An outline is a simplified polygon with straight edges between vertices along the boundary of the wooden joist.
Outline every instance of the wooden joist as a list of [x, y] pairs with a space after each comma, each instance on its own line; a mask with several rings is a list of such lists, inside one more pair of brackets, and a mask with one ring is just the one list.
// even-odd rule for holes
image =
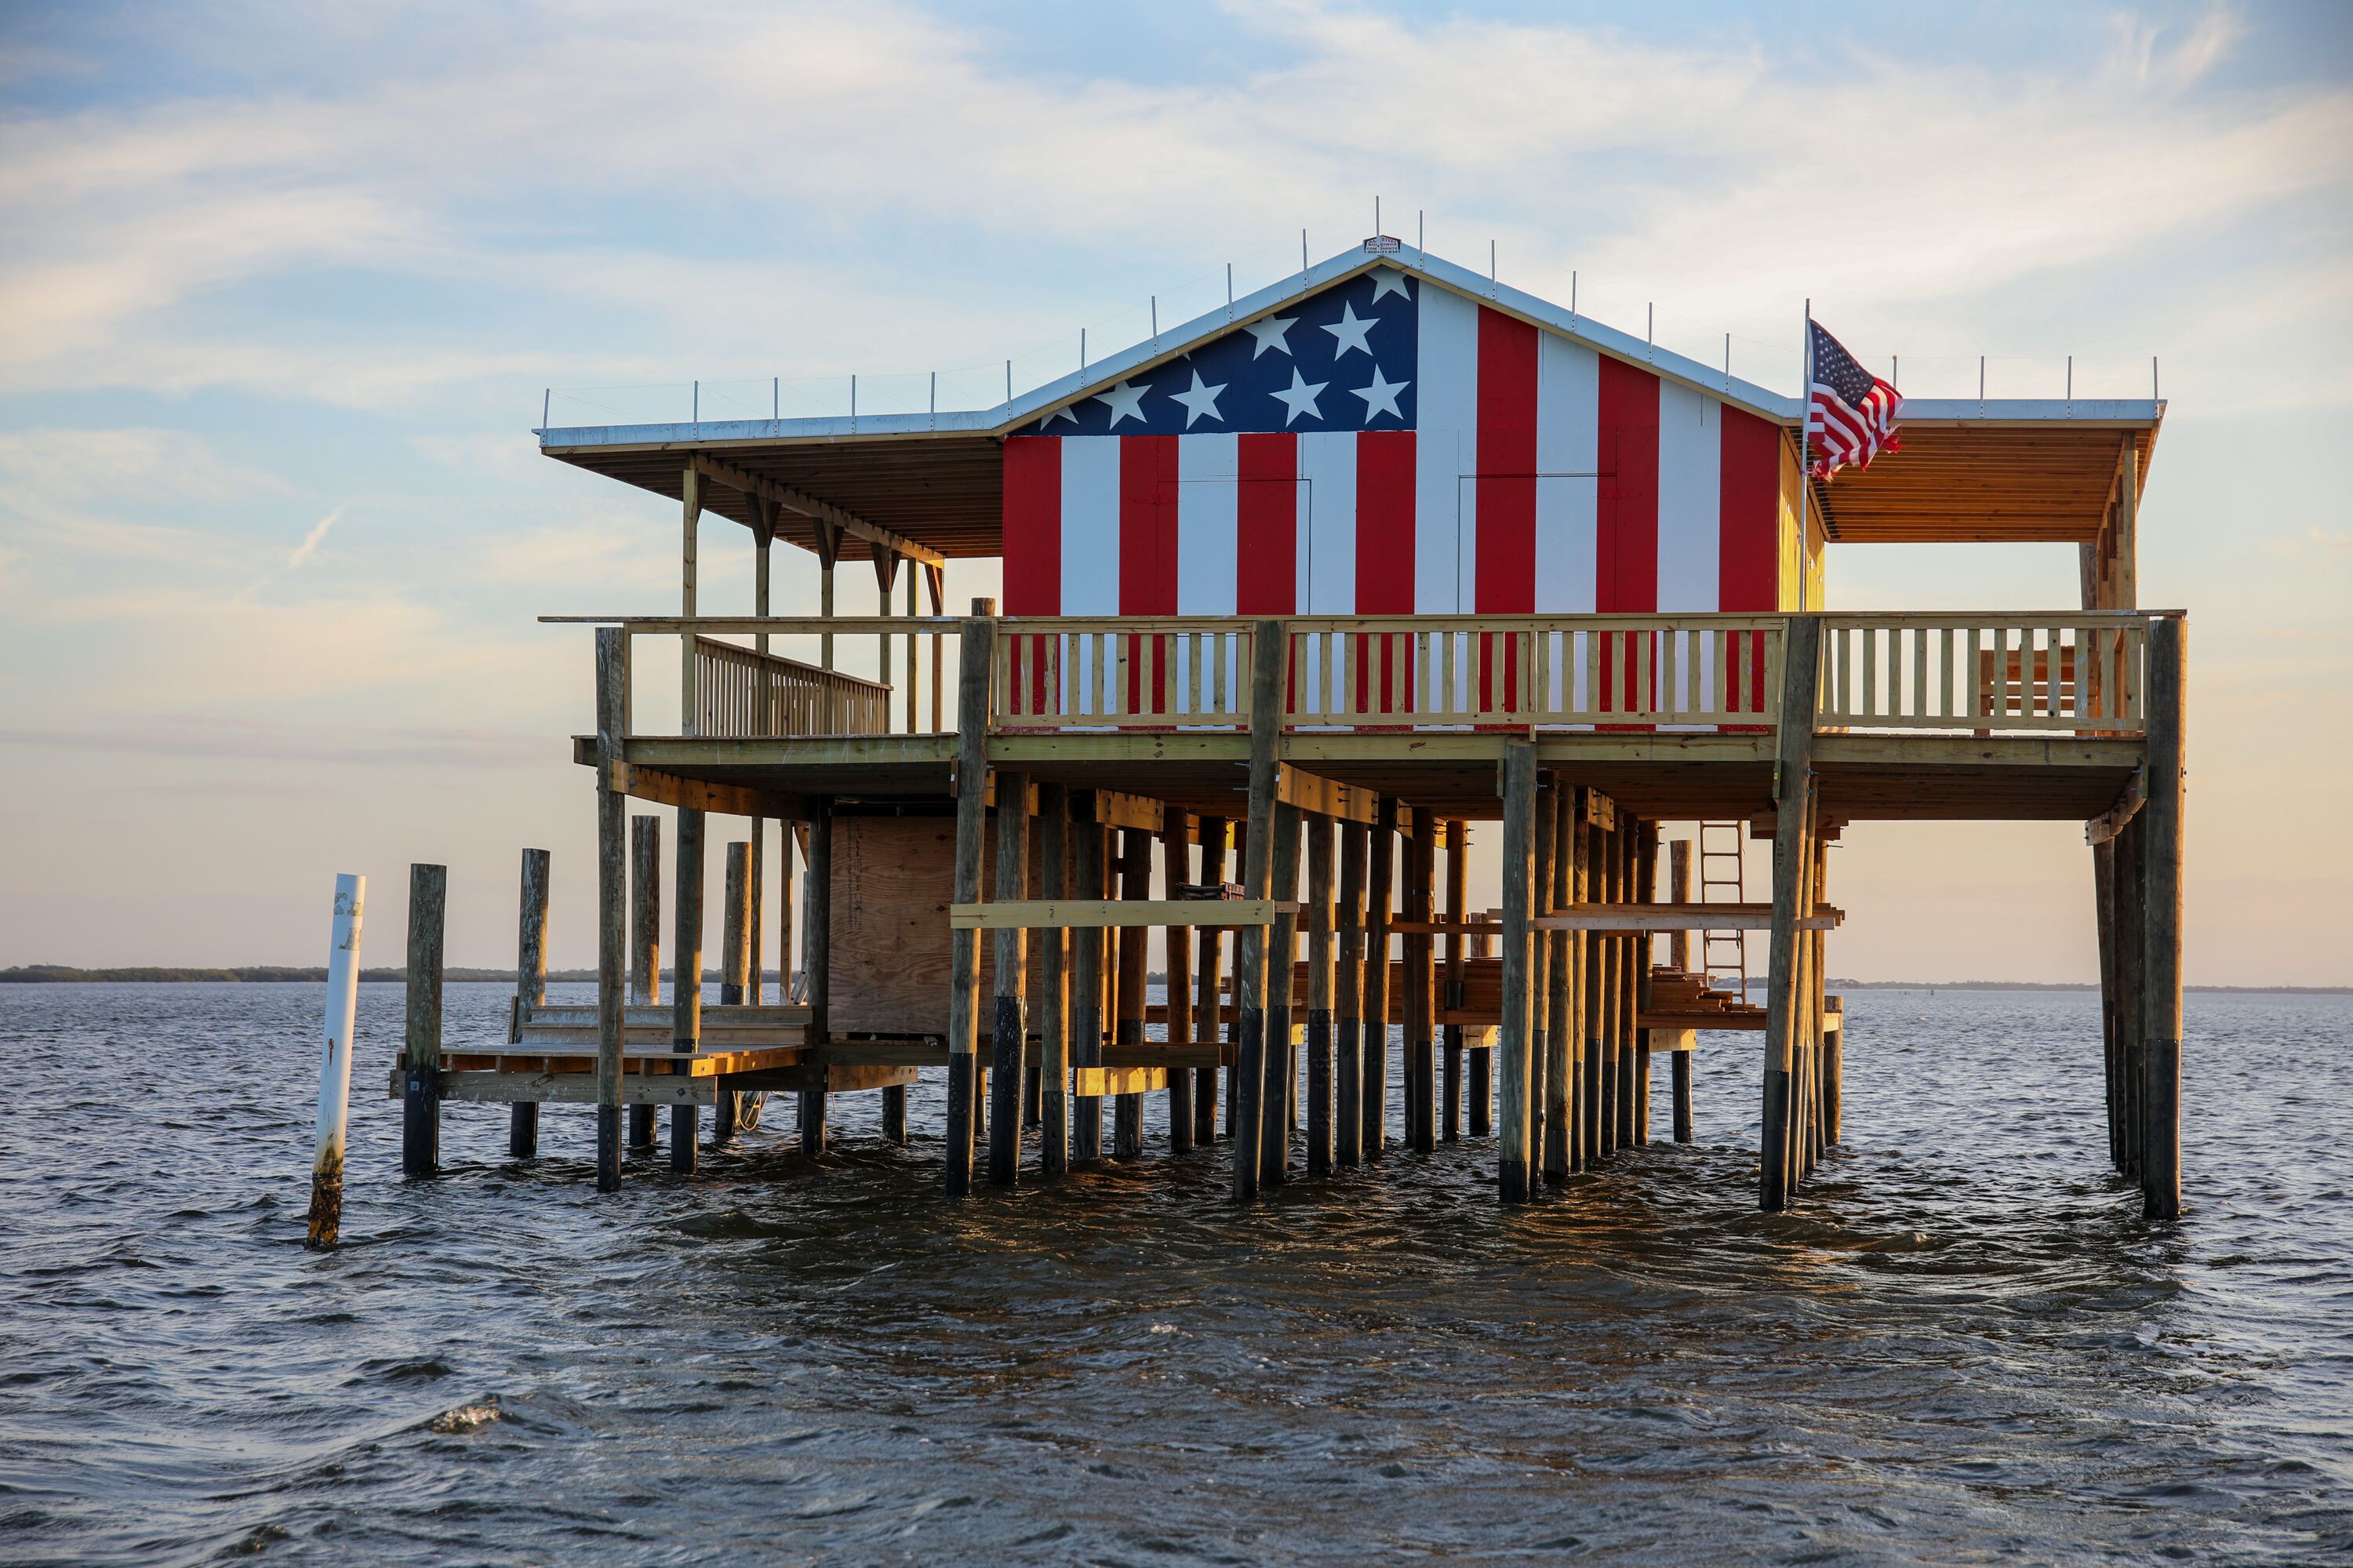
[[898, 532], [886, 528], [802, 490], [758, 476], [704, 452], [696, 452], [691, 461], [696, 471], [746, 495], [755, 497], [926, 566], [943, 567], [946, 558], [938, 552]]
[[[1633, 903], [1577, 905], [1535, 919], [1534, 928], [1544, 930], [1580, 930], [1595, 932], [1643, 932], [1685, 930], [1770, 930], [1773, 913], [1769, 905], [1732, 903], [1687, 905]], [[1814, 914], [1798, 918], [1798, 930], [1833, 930], [1842, 922], [1844, 912], [1828, 905], [1816, 905]]]
[[1166, 1066], [1105, 1066], [1072, 1068], [1073, 1093], [1076, 1097], [1104, 1097], [1146, 1093], [1166, 1089], [1168, 1070]]
[[1147, 927], [1255, 927], [1270, 925], [1278, 915], [1298, 913], [1298, 903], [1270, 900], [1016, 900], [950, 905], [950, 929], [1086, 928]]

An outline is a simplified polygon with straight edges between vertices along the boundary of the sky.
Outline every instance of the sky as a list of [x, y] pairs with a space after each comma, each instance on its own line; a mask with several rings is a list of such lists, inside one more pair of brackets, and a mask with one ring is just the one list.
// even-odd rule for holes
[[[565, 737], [591, 726], [589, 636], [536, 615], [674, 609], [676, 506], [535, 455], [543, 408], [556, 424], [845, 408], [854, 373], [862, 409], [976, 404], [1074, 367], [1082, 328], [1096, 356], [1223, 297], [1276, 278], [1383, 225], [1454, 260], [1631, 331], [1654, 309], [1661, 342], [1793, 392], [1804, 304], [1912, 392], [2013, 395], [2164, 395], [2170, 405], [2141, 514], [2141, 603], [2191, 612], [2187, 980], [2204, 984], [2353, 983], [2339, 905], [2353, 878], [2353, 496], [2338, 460], [2353, 390], [2353, 10], [2331, 5], [1887, 7], [1859, 28], [1852, 6], [858, 5], [0, 5], [0, 964], [323, 963], [332, 874], [370, 875], [368, 959], [397, 963], [410, 862], [450, 866], [452, 963], [511, 964], [517, 848], [554, 852], [554, 961], [594, 962], [592, 794]], [[1832, 859], [1832, 973], [1867, 979], [2085, 980], [2096, 972], [2081, 824], [1856, 824]], [[1833, 609], [2073, 608], [2073, 547], [1845, 546], [1830, 556]], [[751, 550], [726, 524], [705, 524], [704, 609], [749, 611]], [[780, 551], [778, 612], [815, 609], [807, 557]], [[951, 572], [950, 603], [995, 589], [987, 562]]]

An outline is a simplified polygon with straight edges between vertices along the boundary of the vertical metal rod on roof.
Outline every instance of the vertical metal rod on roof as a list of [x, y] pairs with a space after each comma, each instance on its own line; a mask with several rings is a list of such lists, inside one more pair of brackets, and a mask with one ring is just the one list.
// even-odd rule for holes
[[1008, 403], [1013, 399], [1013, 384], [1012, 363], [1009, 357], [1005, 361], [1006, 398]]
[[1491, 295], [1497, 278], [1497, 241], [1491, 238]]
[[1571, 330], [1575, 329], [1577, 318], [1577, 271], [1573, 268], [1570, 309]]
[[2152, 401], [2160, 401], [2158, 374], [2158, 356], [2152, 355]]
[[1086, 372], [1087, 361], [1086, 330], [1083, 326], [1080, 334], [1080, 368], [1082, 377]]
[[552, 400], [552, 388], [544, 388], [543, 403], [543, 430], [547, 427], [550, 416], [550, 408]]
[[1725, 360], [1724, 381], [1725, 389], [1728, 394], [1731, 376], [1732, 334], [1727, 331], [1725, 335]]
[[1978, 416], [1982, 418], [1985, 410], [1986, 388], [1986, 357], [1980, 355], [1978, 398]]
[[1654, 359], [1654, 330], [1655, 310], [1654, 302], [1646, 302], [1646, 359]]
[[1156, 350], [1158, 334], [1156, 306], [1156, 293], [1150, 297], [1150, 312], [1151, 332], [1155, 349]]
[[857, 376], [853, 372], [849, 378], [849, 410], [850, 418], [854, 424], [857, 415]]
[[1381, 219], [1381, 197], [1377, 194], [1375, 200], [1375, 216], [1374, 235], [1377, 238], [1382, 233]]
[[1900, 355], [1891, 355], [1891, 369], [1890, 385], [1900, 388]]
[[699, 426], [699, 378], [692, 383], [691, 415], [692, 422]]
[[2066, 414], [2072, 418], [2072, 399], [2073, 357], [2071, 354], [2066, 359], [2065, 395], [2067, 405]]
[[937, 396], [937, 371], [930, 372], [930, 413], [933, 418], [934, 428], [936, 429]]
[[1226, 265], [1226, 277], [1228, 294], [1229, 320], [1230, 321], [1235, 299], [1233, 279], [1233, 266], [1229, 260]]
[[1307, 230], [1303, 227], [1302, 233], [1302, 267], [1303, 275], [1309, 269], [1309, 258]]
[[1426, 209], [1417, 209], [1417, 255], [1426, 260]]

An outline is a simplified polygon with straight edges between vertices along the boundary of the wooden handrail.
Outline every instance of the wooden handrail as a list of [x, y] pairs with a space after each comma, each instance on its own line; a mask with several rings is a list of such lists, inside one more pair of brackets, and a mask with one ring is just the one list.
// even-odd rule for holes
[[888, 733], [891, 685], [706, 637], [696, 636], [698, 736], [724, 738], [776, 736], [880, 735]]

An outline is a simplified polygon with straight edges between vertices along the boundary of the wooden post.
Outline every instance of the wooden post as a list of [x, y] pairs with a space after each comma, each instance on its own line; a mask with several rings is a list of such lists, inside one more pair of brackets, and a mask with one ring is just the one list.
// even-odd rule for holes
[[[1641, 1081], [1637, 1050], [1639, 991], [1641, 970], [1645, 967], [1647, 941], [1640, 933], [1626, 933], [1617, 939], [1620, 961], [1617, 973], [1615, 1047], [1618, 1060], [1617, 1149], [1631, 1149], [1637, 1145]], [[1640, 872], [1642, 823], [1628, 819], [1620, 831], [1620, 898], [1625, 902], [1642, 902]]]
[[[994, 980], [993, 1048], [989, 1072], [987, 1179], [992, 1185], [1010, 1187], [1018, 1183], [1027, 1030], [1026, 999], [1027, 931], [1009, 926], [994, 931]], [[1026, 775], [999, 768], [996, 775], [996, 871], [993, 898], [1001, 903], [1027, 899], [1029, 782]]]
[[[1261, 1141], [1261, 1180], [1277, 1185], [1287, 1180], [1293, 1104], [1296, 1076], [1293, 1040], [1297, 916], [1280, 913], [1272, 922], [1267, 982], [1264, 1122]], [[1271, 875], [1272, 897], [1287, 902], [1297, 900], [1299, 883], [1301, 813], [1296, 806], [1279, 803], [1275, 810]]]
[[[672, 1053], [691, 1054], [699, 1049], [702, 1009], [705, 812], [698, 809], [681, 808], [677, 814], [677, 849], [673, 904], [674, 951], [673, 955]], [[670, 1169], [674, 1173], [690, 1174], [696, 1169], [699, 1106], [689, 1104], [670, 1107]]]
[[350, 1074], [355, 1036], [356, 992], [364, 921], [365, 878], [353, 873], [336, 875], [325, 1001], [322, 1012], [322, 1058], [315, 1130], [313, 1176], [304, 1245], [322, 1251], [334, 1246], [339, 1239], [348, 1128]]
[[[1287, 628], [1282, 620], [1263, 620], [1254, 622], [1251, 634], [1250, 737], [1249, 813], [1244, 855], [1245, 897], [1268, 899], [1273, 874], [1276, 796], [1279, 782], [1277, 743], [1282, 726], [1288, 646]], [[1235, 987], [1239, 1029], [1236, 1077], [1239, 1093], [1230, 1127], [1233, 1145], [1232, 1197], [1237, 1202], [1253, 1201], [1260, 1192], [1268, 1050], [1266, 1009], [1271, 929], [1266, 927], [1240, 927]]]
[[1499, 1190], [1504, 1203], [1524, 1203], [1531, 1198], [1531, 1108], [1529, 1097], [1533, 1066], [1532, 948], [1530, 923], [1535, 891], [1537, 788], [1535, 748], [1530, 741], [1507, 740], [1503, 760], [1502, 927], [1500, 1116]]
[[[1589, 1169], [1591, 1150], [1587, 1107], [1595, 1048], [1591, 1027], [1594, 960], [1597, 953], [1591, 932], [1568, 932], [1568, 986], [1562, 1001], [1567, 1019], [1568, 1041], [1567, 1070], [1559, 1104], [1567, 1145], [1566, 1163], [1571, 1172]], [[1589, 787], [1579, 785], [1567, 790], [1568, 901], [1578, 904], [1590, 901], [1595, 882], [1595, 837], [1592, 827], [1593, 798]]]
[[[993, 662], [994, 624], [976, 600], [975, 617], [964, 622], [960, 631], [959, 742], [955, 779], [957, 819], [953, 891], [954, 902], [965, 905], [979, 901], [988, 780], [986, 747], [990, 719], [990, 673]], [[945, 1188], [950, 1196], [966, 1196], [971, 1189], [978, 1012], [978, 932], [956, 928], [952, 934]]]
[[[1229, 1038], [1222, 996], [1222, 932], [1212, 927], [1198, 930], [1199, 946], [1194, 1011], [1197, 1030], [1200, 1039], [1219, 1042]], [[1200, 876], [1204, 885], [1221, 885], [1226, 881], [1229, 829], [1226, 819], [1204, 816], [1199, 823]], [[1193, 1139], [1197, 1146], [1205, 1147], [1215, 1141], [1219, 1075], [1217, 1068], [1200, 1068], [1194, 1074]]]
[[[1632, 1142], [1646, 1145], [1650, 1139], [1652, 1057], [1648, 1034], [1638, 1021], [1651, 1001], [1652, 937], [1645, 931], [1634, 939], [1635, 970], [1632, 1002], [1629, 1019], [1634, 1069]], [[1638, 830], [1635, 897], [1638, 902], [1656, 902], [1656, 870], [1660, 833], [1656, 821], [1645, 820]]]
[[619, 1190], [621, 1160], [620, 1097], [623, 1060], [626, 959], [628, 943], [627, 799], [618, 787], [628, 721], [629, 657], [627, 631], [618, 626], [596, 628], [597, 739], [598, 916], [598, 1041], [596, 1083], [597, 1188], [606, 1193]]
[[[1072, 932], [1072, 1065], [1082, 1067], [1101, 1066], [1104, 1029], [1103, 982], [1107, 940], [1103, 927], [1082, 927]], [[1105, 830], [1101, 821], [1097, 793], [1092, 790], [1078, 790], [1070, 797], [1073, 820], [1073, 895], [1082, 902], [1104, 897]], [[1102, 1152], [1102, 1101], [1099, 1096], [1074, 1096], [1073, 1159], [1081, 1162], [1099, 1159]]]
[[[727, 844], [723, 869], [724, 906], [723, 910], [721, 1004], [745, 1005], [749, 999], [754, 955], [750, 943], [752, 909], [751, 842], [737, 840]], [[732, 1141], [738, 1130], [738, 1092], [722, 1086], [715, 1089], [712, 1141], [715, 1147]]]
[[2091, 846], [2094, 884], [2095, 934], [2101, 996], [2101, 1028], [2105, 1077], [2104, 1099], [2109, 1154], [2113, 1168], [2124, 1169], [2123, 1093], [2118, 1013], [2116, 912], [2115, 891], [2115, 844], [2112, 837]]
[[[830, 1044], [830, 970], [831, 892], [836, 803], [828, 798], [819, 798], [810, 802], [803, 916], [807, 1017], [807, 1039], [819, 1049]], [[798, 1119], [802, 1155], [812, 1159], [826, 1153], [828, 1133], [828, 1070], [820, 1065], [814, 1072], [812, 1085], [799, 1093]]]
[[1762, 1102], [1759, 1206], [1766, 1212], [1779, 1212], [1788, 1205], [1787, 1177], [1790, 1128], [1790, 1070], [1800, 1022], [1799, 956], [1796, 921], [1801, 915], [1814, 798], [1811, 760], [1817, 712], [1820, 622], [1816, 615], [1789, 616], [1784, 634], [1778, 711], [1778, 757], [1773, 793], [1777, 813]]
[[[1531, 936], [1530, 980], [1529, 1156], [1532, 1182], [1543, 1168], [1549, 1139], [1545, 1119], [1549, 1107], [1547, 1086], [1551, 1039], [1559, 1022], [1550, 1013], [1549, 960], [1552, 944], [1549, 932], [1537, 931]], [[1555, 913], [1554, 886], [1559, 854], [1557, 801], [1562, 789], [1555, 776], [1540, 771], [1536, 798], [1530, 907], [1539, 916]]]
[[1335, 919], [1337, 928], [1335, 1011], [1335, 1160], [1340, 1168], [1356, 1167], [1361, 1160], [1364, 1123], [1362, 1102], [1364, 1081], [1363, 1045], [1366, 1031], [1362, 1000], [1366, 972], [1363, 955], [1367, 853], [1370, 832], [1366, 824], [1349, 821], [1341, 826], [1339, 890]]
[[[1811, 1093], [1809, 1097], [1807, 1166], [1809, 1171], [1818, 1166], [1823, 1151], [1834, 1139], [1831, 1128], [1837, 1116], [1832, 1068], [1833, 1037], [1827, 1027], [1826, 968], [1826, 932], [1808, 932], [1808, 998], [1812, 1049], [1810, 1071]], [[1815, 907], [1826, 900], [1829, 836], [1817, 832], [1810, 876], [1809, 905]]]
[[[545, 1002], [550, 856], [547, 850], [525, 848], [521, 855], [515, 1028], [510, 1038], [519, 1042], [521, 1025], [528, 1021], [533, 1009]], [[511, 1108], [509, 1152], [512, 1159], [533, 1159], [537, 1152], [540, 1106], [535, 1102], [515, 1102]]]
[[406, 1176], [428, 1177], [438, 1173], [439, 1099], [447, 870], [441, 865], [417, 863], [411, 866], [407, 952], [406, 956], [403, 1162]]
[[[1687, 1144], [1694, 1140], [1693, 1108], [1693, 1051], [1681, 1049], [1671, 1054], [1672, 1136], [1674, 1142]], [[1671, 897], [1679, 906], [1695, 902], [1692, 840], [1679, 838], [1671, 843]], [[1676, 970], [1689, 973], [1692, 969], [1691, 932], [1679, 929], [1670, 938], [1670, 962]]]
[[[1434, 1152], [1436, 1140], [1433, 939], [1427, 932], [1418, 932], [1405, 937], [1406, 1020], [1403, 1076], [1407, 1093], [1406, 1118], [1409, 1146], [1417, 1152]], [[1433, 912], [1435, 814], [1428, 808], [1414, 808], [1411, 814], [1411, 837], [1407, 846], [1406, 917], [1428, 925]]]
[[1307, 885], [1304, 912], [1306, 962], [1308, 984], [1305, 1046], [1307, 1058], [1306, 1168], [1311, 1178], [1329, 1175], [1333, 1163], [1333, 1077], [1334, 927], [1332, 893], [1335, 823], [1330, 817], [1318, 815], [1306, 820]]
[[1362, 1042], [1361, 1154], [1366, 1160], [1377, 1160], [1385, 1151], [1386, 1138], [1390, 969], [1389, 916], [1399, 802], [1386, 795], [1378, 800], [1369, 843]]
[[[1115, 1042], [1138, 1046], [1145, 1043], [1149, 927], [1126, 926], [1118, 930]], [[1152, 835], [1140, 828], [1122, 831], [1120, 871], [1121, 896], [1130, 901], [1150, 900]], [[1143, 1154], [1143, 1094], [1134, 1093], [1114, 1096], [1113, 1153], [1116, 1158], [1134, 1158]]]
[[[1444, 1142], [1458, 1141], [1461, 1136], [1464, 1091], [1464, 1027], [1458, 1022], [1441, 1024], [1442, 1051], [1440, 1137]], [[1467, 896], [1467, 822], [1455, 819], [1446, 824], [1448, 853], [1445, 884], [1445, 916], [1449, 924], [1458, 926], [1465, 919]], [[1456, 930], [1445, 938], [1441, 1005], [1450, 1012], [1459, 1012], [1464, 1001], [1464, 936]], [[1474, 1133], [1484, 1133], [1486, 1116], [1474, 1108], [1472, 1118]]]
[[[1069, 1169], [1070, 1003], [1069, 968], [1070, 932], [1063, 927], [1048, 927], [1035, 933], [1039, 950], [1039, 992], [1038, 1006], [1040, 1039], [1040, 1170], [1049, 1177], [1063, 1176]], [[1069, 801], [1065, 786], [1042, 784], [1039, 788], [1039, 843], [1042, 897], [1050, 900], [1070, 896]]]
[[[1565, 930], [1545, 933], [1545, 1058], [1540, 1077], [1543, 1089], [1541, 1114], [1531, 1118], [1542, 1128], [1541, 1155], [1543, 1178], [1556, 1184], [1569, 1174], [1573, 1138], [1569, 1128], [1570, 1084], [1577, 1031], [1571, 992], [1572, 935]], [[1575, 788], [1556, 782], [1549, 802], [1555, 822], [1546, 902], [1553, 910], [1564, 909], [1570, 902], [1575, 876]]]
[[[638, 813], [630, 818], [630, 892], [631, 969], [628, 999], [630, 1003], [649, 1006], [660, 1001], [660, 940], [659, 933], [661, 894], [661, 825], [659, 816]], [[655, 1145], [655, 1106], [641, 1103], [628, 1107], [630, 1150], [648, 1153]]]
[[[1595, 1040], [1599, 1088], [1599, 1123], [1594, 1154], [1605, 1159], [1618, 1149], [1618, 1105], [1621, 1088], [1620, 1078], [1620, 978], [1624, 970], [1622, 940], [1616, 933], [1597, 934], [1597, 968], [1599, 972], [1599, 993]], [[1600, 875], [1600, 902], [1623, 902], [1625, 889], [1622, 877], [1624, 831], [1630, 819], [1621, 814], [1613, 816], [1611, 826], [1595, 832]]]
[[2147, 699], [2147, 743], [2144, 858], [2145, 907], [2143, 977], [2143, 1148], [2141, 1172], [2146, 1218], [2169, 1222], [2180, 1216], [2180, 1055], [2182, 1047], [2180, 949], [2186, 711], [2186, 622], [2177, 616], [2153, 621], [2149, 633]]
[[2146, 850], [2146, 808], [2126, 821], [2115, 842], [2115, 882], [2120, 1076], [2123, 1091], [2124, 1173], [2137, 1181], [2141, 1178], [2144, 1139], [2145, 1061], [2147, 926], [2147, 884], [2143, 870]]
[[[1598, 1170], [1604, 1153], [1604, 1129], [1607, 1122], [1605, 1088], [1609, 1054], [1606, 997], [1610, 942], [1603, 932], [1581, 932], [1582, 958], [1579, 967], [1579, 1007], [1584, 1054], [1577, 1087], [1580, 1170]], [[1584, 841], [1584, 886], [1590, 902], [1608, 902], [1610, 888], [1609, 863], [1610, 834], [1595, 818], [1600, 809], [1591, 789], [1579, 789], [1586, 810], [1582, 816]]]
[[[1172, 926], [1164, 930], [1166, 1039], [1173, 1044], [1195, 1039], [1192, 984], [1192, 927]], [[1169, 807], [1164, 811], [1163, 846], [1163, 880], [1166, 898], [1176, 899], [1178, 885], [1189, 882], [1191, 816]], [[1166, 1100], [1171, 1153], [1190, 1152], [1195, 1143], [1191, 1071], [1187, 1068], [1172, 1066], [1168, 1071]]]

